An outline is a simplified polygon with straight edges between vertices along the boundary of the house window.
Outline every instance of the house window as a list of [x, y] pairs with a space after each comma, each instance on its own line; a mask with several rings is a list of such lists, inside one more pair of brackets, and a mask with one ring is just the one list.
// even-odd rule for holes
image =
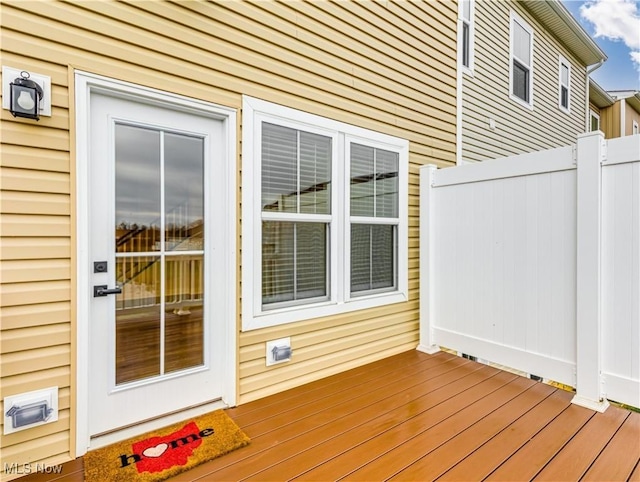
[[301, 302], [310, 299], [326, 299], [328, 292], [327, 242], [331, 217], [330, 189], [331, 183], [332, 137], [264, 122], [262, 126], [261, 161], [262, 247], [262, 301], [264, 307], [277, 306], [281, 303]]
[[592, 132], [600, 130], [600, 115], [595, 112], [596, 111], [590, 110], [590, 131]]
[[570, 79], [571, 69], [570, 65], [568, 61], [562, 57], [560, 57], [559, 62], [559, 105], [560, 109], [568, 113], [570, 112]]
[[461, 59], [463, 67], [471, 72], [473, 69], [473, 64], [474, 50], [473, 52], [474, 36], [473, 20], [474, 12], [474, 0], [462, 0], [461, 5], [462, 35], [462, 40], [461, 38], [462, 46], [461, 51], [462, 59]]
[[511, 13], [510, 52], [510, 96], [517, 102], [529, 108], [533, 109], [533, 50], [534, 36], [533, 31], [529, 25], [519, 16], [513, 12]]
[[253, 329], [404, 301], [408, 300], [408, 141], [245, 96], [243, 106], [243, 197], [242, 208], [243, 330]]

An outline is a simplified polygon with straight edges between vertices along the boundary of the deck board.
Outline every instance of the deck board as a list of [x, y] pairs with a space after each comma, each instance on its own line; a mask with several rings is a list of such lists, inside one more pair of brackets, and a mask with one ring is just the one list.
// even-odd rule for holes
[[[223, 480], [299, 481], [360, 480], [533, 480], [640, 480], [640, 415], [614, 406], [601, 414], [570, 403], [573, 395], [560, 389], [446, 353], [432, 355], [411, 351], [227, 410], [229, 414], [252, 439], [251, 444], [172, 478], [172, 482]], [[63, 475], [56, 478], [39, 474], [25, 477], [23, 482], [79, 482], [83, 480], [82, 459], [65, 464]]]

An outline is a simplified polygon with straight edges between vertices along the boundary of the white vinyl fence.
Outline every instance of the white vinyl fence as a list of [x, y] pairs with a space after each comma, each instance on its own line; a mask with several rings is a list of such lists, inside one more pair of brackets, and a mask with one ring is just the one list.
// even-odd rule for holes
[[581, 135], [574, 146], [438, 170], [433, 165], [421, 168], [420, 268], [421, 272], [421, 350], [432, 352], [443, 346], [575, 387], [577, 391], [574, 402], [598, 410], [606, 409], [608, 399], [640, 407], [640, 135], [605, 141], [600, 132]]

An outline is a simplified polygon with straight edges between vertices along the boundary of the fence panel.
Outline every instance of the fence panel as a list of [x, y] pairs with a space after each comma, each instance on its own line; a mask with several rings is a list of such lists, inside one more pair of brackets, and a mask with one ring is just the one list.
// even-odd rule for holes
[[640, 179], [640, 136], [634, 136], [636, 143], [632, 138], [610, 141], [608, 159], [603, 167], [602, 178], [602, 320], [604, 390], [607, 398], [640, 407]]
[[575, 402], [601, 411], [607, 407], [601, 396], [640, 407], [640, 135], [605, 142], [600, 132], [581, 136], [575, 146], [440, 170], [426, 166], [421, 173], [421, 348], [429, 352], [443, 346], [576, 387]]

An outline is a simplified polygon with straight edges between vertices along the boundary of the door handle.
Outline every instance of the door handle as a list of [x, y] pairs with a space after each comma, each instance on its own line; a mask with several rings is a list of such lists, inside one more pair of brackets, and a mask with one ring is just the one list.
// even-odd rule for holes
[[106, 285], [97, 285], [99, 286], [94, 286], [94, 297], [103, 297], [112, 294], [118, 294], [122, 293], [122, 289], [119, 285], [114, 288], [109, 289]]

